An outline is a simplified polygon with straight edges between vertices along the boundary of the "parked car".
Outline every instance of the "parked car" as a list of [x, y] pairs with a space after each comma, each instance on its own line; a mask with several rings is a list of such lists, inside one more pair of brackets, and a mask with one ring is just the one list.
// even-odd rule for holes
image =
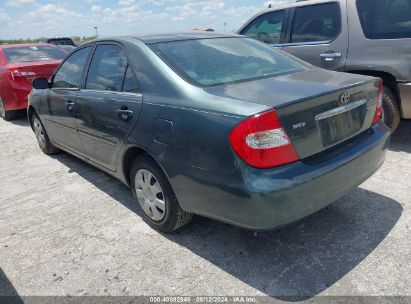
[[251, 229], [271, 229], [293, 222], [323, 208], [356, 187], [373, 174], [384, 162], [390, 134], [388, 127], [380, 122], [382, 110], [382, 84], [380, 79], [320, 69], [253, 39], [240, 36], [200, 32], [102, 39], [84, 44], [68, 56], [49, 81], [45, 78], [35, 79], [29, 99], [28, 116], [42, 152], [51, 154], [64, 150], [116, 177], [131, 188], [142, 211], [143, 218], [156, 229], [170, 232], [188, 223], [194, 213]]
[[58, 45], [70, 45], [75, 47], [76, 45], [72, 39], [70, 38], [65, 37], [63, 38], [53, 38], [43, 39], [39, 42], [42, 43], [44, 43]]
[[398, 126], [401, 118], [411, 119], [411, 63], [410, 59], [411, 29], [411, 0], [311, 0], [278, 6], [262, 11], [248, 21], [239, 29], [238, 33], [257, 39], [286, 51], [306, 61], [323, 68], [334, 70], [379, 77], [383, 79], [383, 103], [385, 123], [394, 131]]
[[71, 53], [76, 47], [71, 45], [57, 45], [57, 47], [58, 47], [63, 50], [63, 51], [67, 53]]
[[14, 45], [0, 45], [0, 117], [6, 120], [14, 119], [17, 110], [27, 109], [27, 97], [32, 88], [32, 80], [37, 77], [42, 77], [49, 78], [54, 70], [67, 54], [54, 45], [42, 44], [18, 44]]

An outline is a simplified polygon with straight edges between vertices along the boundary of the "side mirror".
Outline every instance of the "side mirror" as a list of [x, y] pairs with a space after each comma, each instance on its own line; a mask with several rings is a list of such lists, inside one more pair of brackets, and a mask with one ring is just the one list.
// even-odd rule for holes
[[32, 84], [34, 88], [39, 90], [46, 89], [50, 88], [50, 84], [46, 78], [37, 78], [33, 80]]

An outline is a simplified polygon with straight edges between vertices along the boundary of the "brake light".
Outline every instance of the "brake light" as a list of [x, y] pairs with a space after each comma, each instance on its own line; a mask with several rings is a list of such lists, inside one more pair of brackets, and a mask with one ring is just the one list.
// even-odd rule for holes
[[25, 71], [20, 71], [16, 69], [17, 70], [11, 70], [10, 73], [10, 79], [13, 80], [18, 80], [24, 78], [35, 77], [36, 75], [36, 73], [35, 72]]
[[290, 140], [278, 119], [275, 109], [267, 112], [255, 115], [242, 122], [233, 129], [230, 135], [230, 143], [233, 149], [242, 160], [251, 166], [258, 168], [269, 168], [287, 164], [298, 161], [298, 156], [296, 151]]
[[378, 94], [377, 98], [378, 98], [377, 102], [377, 106], [375, 114], [373, 120], [373, 125], [377, 124], [382, 117], [383, 109], [382, 100], [383, 102], [383, 83], [381, 79], [380, 78], [378, 85]]

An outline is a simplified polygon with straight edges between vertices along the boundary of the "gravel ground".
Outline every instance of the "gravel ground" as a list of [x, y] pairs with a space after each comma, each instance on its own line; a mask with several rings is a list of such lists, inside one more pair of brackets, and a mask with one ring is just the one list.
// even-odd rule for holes
[[340, 295], [411, 296], [411, 195], [411, 121], [403, 122], [394, 137], [386, 163], [378, 173], [354, 191], [322, 211], [298, 223], [280, 230], [258, 234], [196, 216], [191, 223], [178, 233], [166, 235], [155, 232], [144, 223], [128, 189], [115, 179], [65, 153], [50, 158], [40, 152], [28, 123], [23, 118], [13, 122], [0, 121], [0, 295], [40, 296], [97, 295], [269, 295], [276, 299], [298, 296], [305, 300], [320, 295]]

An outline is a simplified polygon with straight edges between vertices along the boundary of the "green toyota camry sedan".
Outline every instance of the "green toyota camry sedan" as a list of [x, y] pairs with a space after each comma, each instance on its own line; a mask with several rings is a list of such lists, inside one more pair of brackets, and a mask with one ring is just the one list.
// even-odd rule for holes
[[108, 38], [96, 40], [82, 45], [68, 55], [50, 79], [38, 78], [33, 81], [34, 88], [29, 97], [28, 117], [41, 149], [45, 154], [53, 154], [63, 150], [109, 173], [130, 187], [147, 223], [159, 231], [171, 232], [188, 223], [194, 213], [250, 229], [272, 229], [294, 222], [323, 208], [352, 190], [372, 175], [383, 164], [389, 143], [390, 131], [381, 121], [382, 83], [378, 78], [334, 72], [317, 68], [281, 51], [249, 38], [233, 35], [193, 32]]

